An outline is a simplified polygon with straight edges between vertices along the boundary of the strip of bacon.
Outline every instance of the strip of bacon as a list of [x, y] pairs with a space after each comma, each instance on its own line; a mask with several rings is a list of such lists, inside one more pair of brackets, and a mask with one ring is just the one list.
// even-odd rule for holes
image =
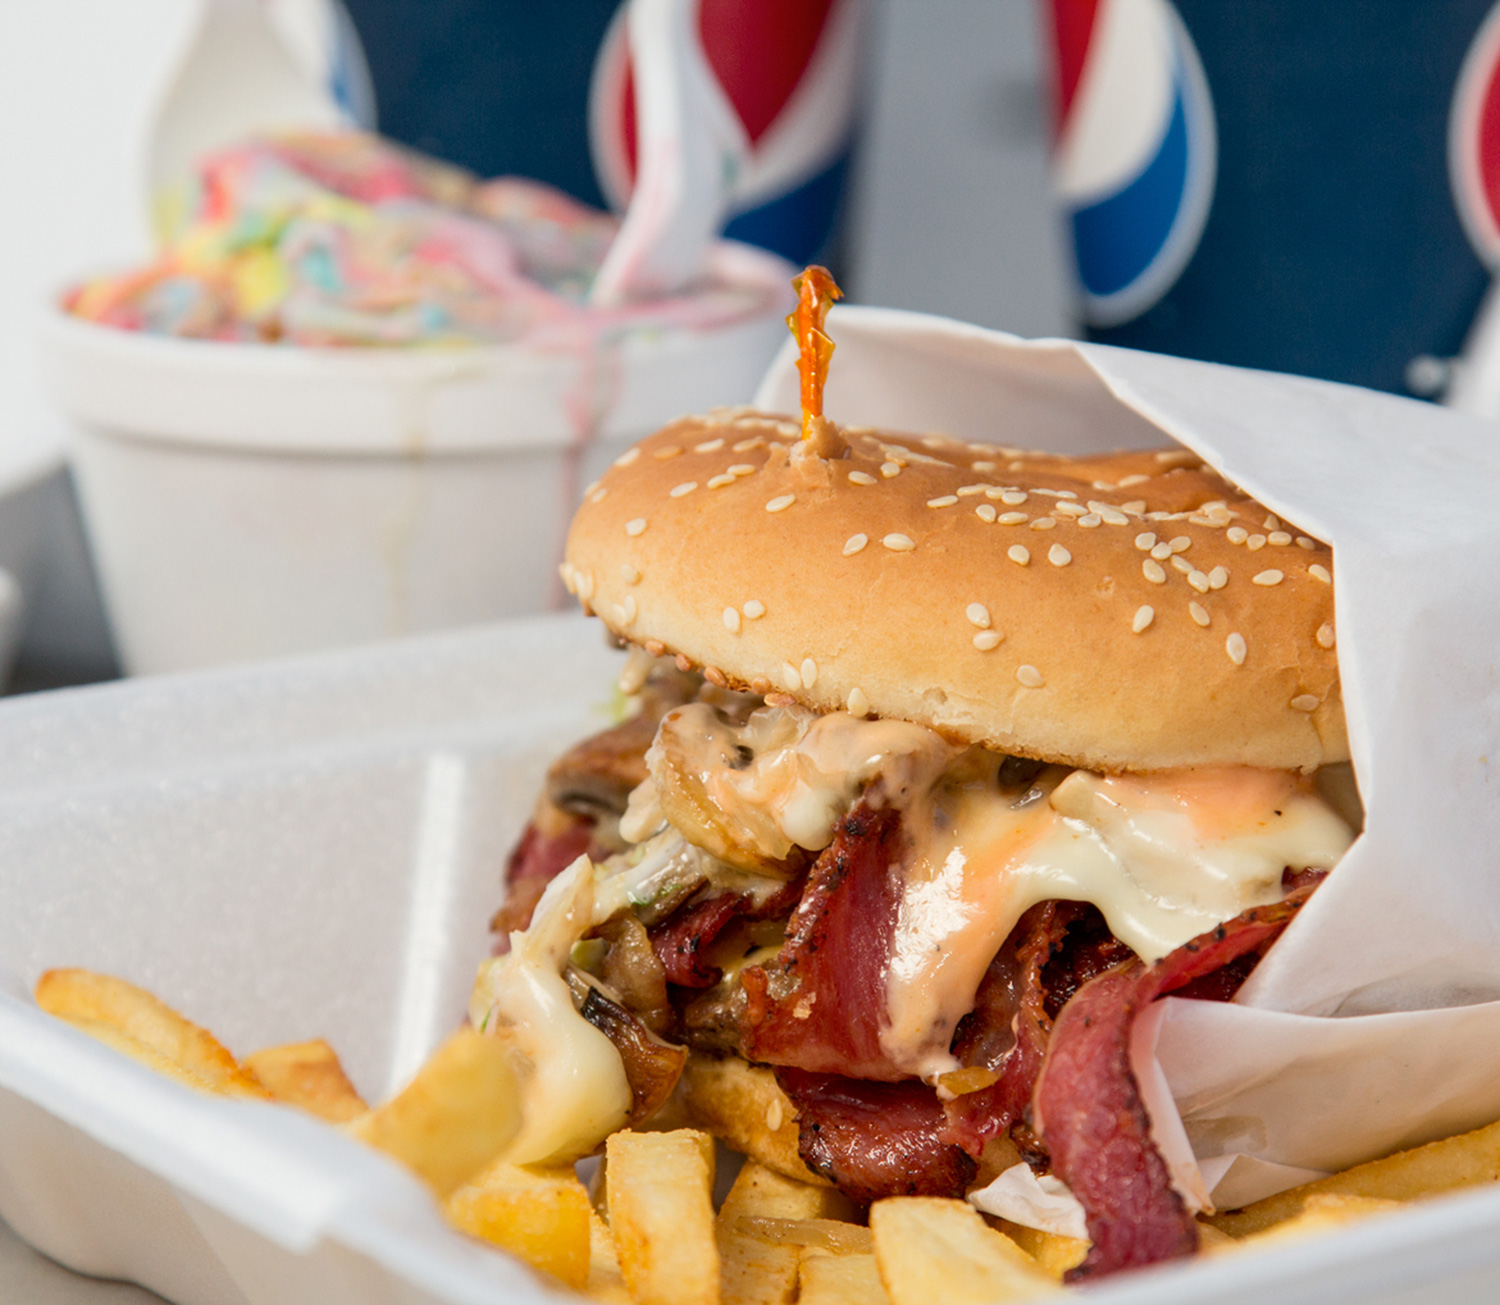
[[651, 943], [670, 983], [689, 988], [706, 988], [718, 983], [723, 970], [708, 962], [705, 954], [725, 928], [745, 910], [746, 899], [739, 894], [725, 893], [684, 904], [660, 925], [650, 930]]
[[862, 803], [841, 822], [833, 842], [815, 861], [799, 905], [790, 919], [786, 941], [774, 963], [746, 968], [741, 976], [747, 999], [740, 1030], [743, 1055], [752, 1061], [853, 1078], [892, 1081], [905, 1077], [886, 1057], [880, 1038], [885, 1012], [886, 983], [901, 889], [900, 856], [904, 846], [899, 812], [890, 808], [874, 809]]
[[490, 928], [497, 933], [497, 954], [502, 954], [509, 948], [509, 932], [528, 928], [535, 908], [548, 883], [589, 849], [596, 825], [589, 819], [561, 815], [552, 822], [560, 826], [552, 832], [544, 833], [536, 821], [531, 822], [508, 860], [505, 879], [506, 895], [503, 904], [491, 921]]
[[976, 1164], [961, 1148], [943, 1141], [940, 1135], [944, 1120], [943, 1107], [934, 1090], [921, 1082], [879, 1083], [782, 1068], [776, 1078], [799, 1111], [799, 1153], [805, 1164], [833, 1182], [848, 1198], [862, 1205], [891, 1195], [961, 1196], [975, 1175]]
[[1313, 891], [1306, 886], [1276, 904], [1252, 909], [1184, 945], [1153, 965], [1127, 963], [1087, 982], [1060, 1010], [1033, 1097], [1035, 1121], [1054, 1167], [1084, 1207], [1092, 1245], [1086, 1260], [1068, 1274], [1071, 1281], [1188, 1255], [1197, 1248], [1197, 1225], [1169, 1180], [1166, 1166], [1149, 1135], [1150, 1122], [1128, 1059], [1134, 1021], [1150, 1003], [1271, 944]]

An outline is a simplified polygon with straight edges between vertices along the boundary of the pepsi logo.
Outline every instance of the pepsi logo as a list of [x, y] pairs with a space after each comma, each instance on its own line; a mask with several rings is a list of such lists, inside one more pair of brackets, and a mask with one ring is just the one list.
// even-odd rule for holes
[[1487, 14], [1470, 44], [1456, 84], [1449, 117], [1449, 173], [1456, 209], [1477, 256], [1491, 269], [1500, 268], [1500, 3]]
[[[752, 142], [749, 164], [741, 176], [733, 197], [735, 211], [743, 212], [785, 195], [826, 171], [848, 152], [857, 107], [866, 2], [855, 0], [700, 0], [697, 33], [707, 60]], [[596, 175], [610, 204], [619, 211], [629, 202], [636, 164], [634, 91], [625, 20], [626, 6], [622, 5], [609, 27], [596, 60], [590, 90], [590, 141]]]
[[1166, 0], [1053, 0], [1054, 32], [1057, 53], [1058, 123], [1053, 182], [1071, 224], [1084, 317], [1093, 326], [1114, 326], [1135, 318], [1157, 303], [1178, 279], [1197, 248], [1213, 199], [1217, 159], [1217, 134], [1210, 92], [1196, 49], [1175, 8]]

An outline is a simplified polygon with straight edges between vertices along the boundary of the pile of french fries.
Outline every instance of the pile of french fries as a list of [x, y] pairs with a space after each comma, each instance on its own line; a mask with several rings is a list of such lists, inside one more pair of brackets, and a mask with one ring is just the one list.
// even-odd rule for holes
[[[35, 989], [39, 1006], [118, 1051], [182, 1083], [205, 1092], [282, 1103], [311, 1113], [401, 1162], [430, 1187], [452, 1226], [500, 1248], [568, 1287], [613, 1305], [982, 1305], [1059, 1293], [1061, 1278], [1089, 1249], [1084, 1242], [991, 1219], [961, 1200], [895, 1196], [875, 1203], [864, 1216], [833, 1188], [812, 1180], [796, 1155], [796, 1123], [769, 1074], [735, 1062], [690, 1062], [679, 1107], [653, 1131], [620, 1131], [609, 1137], [595, 1181], [587, 1187], [572, 1167], [512, 1166], [502, 1157], [521, 1125], [514, 1063], [504, 1041], [465, 1028], [444, 1043], [399, 1095], [372, 1109], [360, 1098], [326, 1041], [271, 1047], [238, 1060], [213, 1036], [144, 990], [117, 978], [74, 969], [45, 973]], [[1500, 1122], [1472, 1132], [1414, 1148], [1200, 1222], [1204, 1254], [1236, 1254], [1329, 1229], [1435, 1195], [1500, 1179]], [[750, 1157], [715, 1210], [716, 1135]], [[704, 1127], [672, 1127], [685, 1118]]]

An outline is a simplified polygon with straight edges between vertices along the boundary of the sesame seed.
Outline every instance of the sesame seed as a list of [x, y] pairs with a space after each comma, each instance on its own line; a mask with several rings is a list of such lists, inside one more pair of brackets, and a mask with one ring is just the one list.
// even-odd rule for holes
[[1246, 541], [1246, 547], [1251, 551], [1257, 551], [1266, 545], [1267, 541], [1266, 535], [1256, 534], [1248, 537]]
[[965, 610], [966, 618], [977, 628], [983, 630], [989, 629], [992, 623], [990, 613], [984, 605], [976, 602], [969, 604]]
[[995, 470], [997, 464], [992, 461], [980, 460], [972, 463], [972, 469], [976, 471], [985, 472], [991, 472]]
[[1128, 524], [1128, 516], [1122, 511], [1109, 505], [1101, 503], [1089, 503], [1091, 510], [1098, 515], [1105, 523], [1116, 526], [1123, 526]]
[[647, 529], [647, 521], [643, 518], [636, 518], [627, 522], [625, 526], [625, 531], [628, 536], [635, 537], [640, 535]]
[[789, 707], [795, 705], [795, 700], [790, 694], [775, 692], [767, 692], [763, 694], [766, 705], [777, 707]]
[[1268, 543], [1273, 546], [1282, 547], [1290, 545], [1294, 538], [1288, 533], [1284, 531], [1272, 531], [1268, 536]]
[[1226, 532], [1226, 537], [1231, 544], [1238, 545], [1246, 542], [1248, 538], [1248, 532], [1245, 528], [1238, 526], [1232, 526]]
[[973, 646], [978, 650], [983, 652], [992, 650], [1002, 642], [1004, 637], [1000, 632], [993, 630], [984, 630], [974, 635], [972, 639]]
[[1334, 648], [1336, 640], [1334, 627], [1329, 623], [1325, 623], [1320, 626], [1315, 635], [1316, 642], [1325, 649]]
[[1166, 573], [1159, 563], [1149, 558], [1142, 563], [1143, 574], [1148, 581], [1154, 584], [1164, 584], [1166, 580]]
[[1135, 612], [1132, 621], [1132, 631], [1138, 634], [1143, 632], [1152, 624], [1155, 615], [1153, 607], [1149, 605], [1141, 605]]
[[726, 473], [737, 478], [753, 474], [756, 469], [753, 464], [741, 464], [732, 464], [726, 469]]
[[1189, 613], [1191, 617], [1199, 626], [1206, 627], [1210, 624], [1210, 613], [1198, 602], [1194, 601], [1189, 603]]
[[1291, 699], [1289, 705], [1292, 709], [1303, 712], [1313, 712], [1320, 706], [1320, 700], [1313, 694], [1300, 694]]
[[1169, 547], [1174, 554], [1185, 552], [1191, 546], [1192, 542], [1191, 538], [1187, 536], [1179, 536], [1173, 538], [1169, 543]]
[[1012, 545], [1008, 550], [1007, 555], [1011, 561], [1022, 566], [1029, 565], [1030, 555], [1028, 549], [1020, 545]]
[[1026, 687], [1035, 689], [1043, 686], [1044, 679], [1040, 671], [1034, 665], [1024, 664], [1017, 668], [1015, 675], [1019, 683]]
[[975, 508], [975, 514], [983, 521], [987, 523], [994, 523], [997, 519], [997, 513], [993, 504], [987, 503], [982, 503]]
[[679, 669], [685, 673], [691, 671], [694, 665], [691, 659], [684, 654], [678, 653], [675, 658], [675, 663]]
[[983, 493], [987, 486], [980, 484], [969, 484], [960, 487], [956, 492], [959, 497], [970, 497]]
[[1242, 635], [1237, 632], [1233, 632], [1227, 637], [1225, 645], [1226, 653], [1235, 665], [1243, 665], [1247, 654], [1247, 647], [1246, 642]]
[[1267, 515], [1262, 527], [1268, 531], [1275, 531], [1281, 529], [1281, 523], [1278, 517], [1273, 513]]
[[753, 599], [746, 602], [743, 606], [743, 614], [746, 619], [754, 620], [762, 617], [766, 611], [765, 605], [758, 600]]
[[1189, 585], [1200, 593], [1206, 593], [1210, 588], [1209, 576], [1200, 571], [1195, 569], [1189, 571], [1186, 577]]
[[628, 625], [634, 622], [638, 613], [637, 601], [633, 595], [626, 595], [619, 606], [618, 609], [622, 623]]
[[1297, 546], [1310, 551], [1317, 549], [1317, 542], [1309, 537], [1299, 535], [1296, 539]]
[[1027, 520], [1027, 514], [1020, 512], [1008, 512], [999, 515], [996, 519], [999, 524], [1010, 525], [1024, 524]]
[[624, 563], [621, 567], [620, 573], [622, 578], [626, 584], [636, 584], [641, 578], [642, 573], [639, 569], [628, 563]]
[[869, 714], [870, 706], [867, 696], [858, 686], [850, 690], [847, 699], [847, 709], [850, 714], [856, 717], [863, 717]]
[[1221, 565], [1213, 568], [1208, 574], [1209, 585], [1212, 590], [1221, 590], [1227, 585], [1229, 577], [1228, 569]]
[[866, 472], [856, 470], [849, 473], [848, 478], [851, 483], [864, 486], [873, 485], [878, 483], [877, 478]]
[[1134, 499], [1121, 504], [1121, 511], [1128, 514], [1139, 514], [1144, 512], [1146, 505], [1145, 500], [1139, 499]]
[[698, 487], [697, 482], [686, 482], [679, 484], [669, 491], [671, 497], [676, 498], [680, 498], [694, 491]]
[[900, 533], [892, 533], [884, 536], [881, 542], [887, 549], [898, 552], [911, 551], [917, 546], [910, 537]]
[[671, 445], [661, 447], [655, 450], [653, 455], [656, 459], [666, 461], [679, 455], [684, 451], [678, 446]]
[[727, 473], [723, 473], [712, 477], [706, 482], [707, 488], [711, 490], [724, 487], [734, 483], [736, 479], [734, 475]]
[[1191, 562], [1184, 558], [1173, 555], [1170, 560], [1174, 569], [1185, 576], [1192, 574], [1196, 569]]
[[1258, 573], [1252, 577], [1252, 582], [1257, 585], [1269, 587], [1280, 584], [1284, 578], [1283, 572], [1276, 569], [1269, 569]]
[[1167, 559], [1172, 556], [1172, 550], [1169, 542], [1160, 542], [1150, 549], [1150, 556], [1158, 561], [1162, 561]]
[[723, 610], [722, 618], [725, 626], [731, 633], [739, 633], [741, 626], [741, 619], [740, 614], [734, 607], [729, 607]]
[[1151, 478], [1146, 475], [1137, 473], [1125, 477], [1116, 483], [1122, 488], [1145, 482]]
[[604, 500], [608, 492], [607, 488], [595, 488], [588, 496], [590, 503], [597, 504]]
[[959, 500], [956, 495], [945, 495], [927, 501], [927, 506], [934, 509], [948, 507], [957, 504]]
[[1325, 584], [1331, 584], [1331, 575], [1325, 566], [1315, 563], [1308, 567], [1308, 573]]
[[1054, 510], [1063, 515], [1075, 518], [1081, 517], [1086, 514], [1086, 508], [1074, 502], [1059, 501]]
[[1157, 540], [1157, 536], [1152, 532], [1142, 532], [1136, 536], [1134, 542], [1137, 549], [1143, 551], [1149, 552], [1156, 546]]
[[1077, 524], [1082, 528], [1096, 528], [1102, 524], [1102, 519], [1098, 513], [1087, 513], [1078, 519]]
[[577, 583], [577, 594], [584, 602], [588, 602], [593, 598], [596, 585], [595, 577], [592, 572], [575, 572]]
[[1057, 523], [1055, 519], [1049, 516], [1042, 516], [1032, 520], [1030, 524], [1030, 528], [1036, 530], [1048, 530], [1054, 528]]
[[716, 452], [723, 448], [725, 442], [723, 438], [718, 438], [700, 443], [694, 446], [694, 452], [702, 454]]
[[845, 543], [842, 551], [844, 556], [851, 556], [861, 551], [868, 542], [868, 537], [862, 533], [851, 536]]
[[794, 692], [802, 687], [801, 677], [798, 668], [789, 663], [783, 663], [781, 669], [783, 686], [790, 691]]
[[1066, 548], [1059, 544], [1053, 544], [1048, 553], [1048, 559], [1054, 566], [1061, 567], [1069, 565], [1072, 559], [1072, 555]]
[[779, 496], [767, 502], [766, 510], [771, 513], [779, 513], [795, 503], [795, 496], [789, 494]]
[[1000, 495], [1000, 501], [1007, 506], [1018, 506], [1028, 501], [1028, 493], [1021, 491], [1016, 490], [1004, 492]]
[[900, 473], [901, 465], [893, 461], [886, 461], [880, 467], [881, 475], [886, 478], [892, 478], [896, 476]]
[[640, 456], [640, 451], [639, 447], [633, 447], [614, 460], [614, 465], [618, 467], [623, 467], [628, 466], [635, 462]]
[[818, 677], [819, 669], [816, 662], [811, 658], [805, 658], [801, 665], [801, 678], [805, 688], [812, 688]]
[[648, 654], [653, 657], [661, 657], [665, 651], [665, 645], [657, 640], [647, 640], [643, 645]]
[[764, 446], [766, 441], [758, 436], [741, 440], [732, 445], [732, 451], [742, 453]]
[[705, 666], [703, 673], [705, 679], [718, 688], [727, 688], [728, 682], [727, 678], [719, 668], [711, 666]]
[[565, 560], [558, 568], [559, 574], [567, 590], [571, 593], [576, 592], [576, 579], [574, 568]]

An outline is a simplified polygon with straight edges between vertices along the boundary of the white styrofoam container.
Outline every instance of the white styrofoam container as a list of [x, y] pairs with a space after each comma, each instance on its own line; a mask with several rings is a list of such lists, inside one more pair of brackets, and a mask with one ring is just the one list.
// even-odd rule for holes
[[554, 350], [519, 344], [459, 349], [313, 349], [166, 338], [97, 326], [54, 308], [45, 321], [43, 352], [51, 395], [70, 417], [71, 448], [89, 535], [122, 661], [130, 672], [154, 672], [236, 662], [468, 624], [545, 610], [563, 596], [555, 572], [567, 523], [582, 491], [623, 448], [681, 413], [746, 401], [786, 332], [782, 322], [792, 268], [765, 252], [721, 241], [710, 261], [720, 279], [766, 294], [765, 310], [719, 327], [634, 328], [615, 341]]
[[[243, 1051], [274, 1042], [328, 1036], [366, 1095], [384, 1097], [460, 1019], [473, 968], [484, 952], [504, 854], [526, 819], [545, 765], [564, 743], [602, 726], [616, 658], [582, 619], [553, 617], [258, 667], [108, 685], [0, 703], [0, 1219], [50, 1256], [83, 1272], [135, 1280], [184, 1305], [378, 1305], [383, 1302], [543, 1302], [550, 1292], [522, 1268], [445, 1228], [423, 1188], [390, 1163], [316, 1122], [278, 1107], [200, 1096], [127, 1061], [38, 1011], [26, 993], [43, 968], [74, 963], [121, 974], [159, 992]], [[1312, 1241], [1124, 1277], [1087, 1293], [1099, 1305], [1481, 1302], [1500, 1295], [1500, 1189], [1488, 1189], [1366, 1222]]]

